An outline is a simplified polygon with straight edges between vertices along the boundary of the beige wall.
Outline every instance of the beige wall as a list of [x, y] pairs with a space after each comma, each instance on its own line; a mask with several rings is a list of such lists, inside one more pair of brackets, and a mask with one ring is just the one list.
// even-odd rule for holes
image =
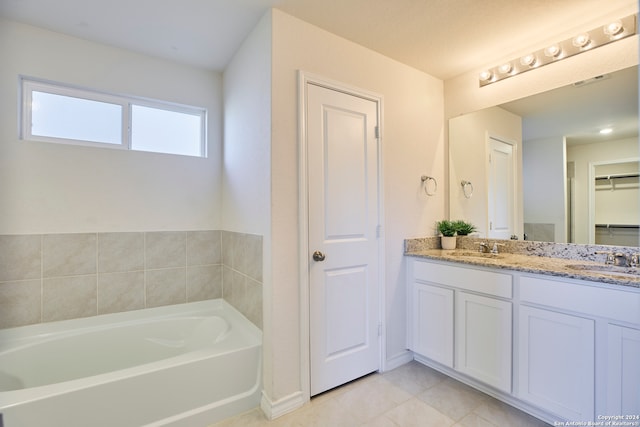
[[[0, 24], [0, 145], [0, 234], [59, 233], [165, 230], [216, 229], [220, 227], [221, 145], [222, 92], [220, 74], [153, 58], [18, 23], [2, 20]], [[18, 75], [31, 76], [116, 93], [153, 98], [208, 108], [209, 117], [208, 158], [201, 158], [27, 141], [18, 139]]]
[[273, 23], [272, 142], [271, 160], [272, 180], [272, 288], [269, 306], [265, 306], [272, 331], [273, 363], [264, 369], [271, 372], [266, 378], [265, 388], [272, 400], [278, 401], [301, 389], [301, 367], [299, 318], [300, 312], [298, 268], [298, 149], [297, 71], [301, 70], [383, 95], [382, 143], [383, 147], [385, 261], [384, 298], [386, 302], [386, 362], [406, 356], [406, 317], [405, 268], [402, 252], [404, 238], [434, 233], [433, 223], [444, 216], [445, 193], [441, 188], [435, 196], [429, 198], [422, 192], [420, 177], [424, 174], [434, 176], [441, 185], [447, 180], [444, 174], [445, 155], [443, 135], [443, 98], [441, 81], [278, 11], [272, 12]]
[[[519, 177], [522, 170], [522, 122], [521, 118], [499, 107], [494, 107], [453, 118], [449, 122], [449, 167], [450, 193], [450, 219], [463, 219], [472, 223], [476, 226], [480, 236], [487, 237], [489, 228], [488, 221], [488, 179], [489, 175], [488, 164], [488, 137], [490, 136], [513, 144], [516, 163], [515, 176]], [[518, 235], [522, 235], [522, 202], [521, 195], [522, 181], [518, 178], [516, 191], [517, 195], [515, 215], [516, 227], [513, 232]], [[461, 180], [471, 181], [474, 190], [471, 198], [466, 198], [462, 192]]]
[[[533, 240], [553, 241], [559, 243], [566, 243], [568, 239], [566, 215], [566, 205], [567, 193], [565, 184], [566, 170], [565, 138], [561, 136], [542, 139], [527, 140], [523, 146], [523, 173], [524, 221], [534, 232], [529, 234], [528, 239]], [[534, 224], [553, 224], [554, 235], [546, 239], [541, 239], [539, 233], [536, 233]]]

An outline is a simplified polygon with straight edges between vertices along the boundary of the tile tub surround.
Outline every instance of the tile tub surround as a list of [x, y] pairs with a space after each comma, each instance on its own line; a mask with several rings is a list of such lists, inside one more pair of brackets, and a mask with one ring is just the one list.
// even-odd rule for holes
[[[568, 267], [574, 265], [591, 265], [596, 268], [604, 266], [604, 255], [594, 253], [598, 251], [613, 251], [628, 254], [637, 253], [639, 248], [631, 247], [616, 247], [596, 245], [558, 244], [542, 242], [514, 241], [468, 237], [459, 238], [457, 249], [449, 251], [440, 249], [437, 237], [422, 238], [405, 240], [405, 255], [496, 268], [578, 279], [625, 286], [640, 287], [640, 274], [636, 276], [637, 268], [627, 268], [629, 273], [633, 272], [633, 276], [616, 276], [587, 269], [581, 270]], [[473, 252], [478, 251], [478, 244], [482, 242], [489, 242], [490, 247], [497, 242], [499, 246], [499, 255], [495, 257], [491, 256], [479, 257], [459, 256], [460, 252]]]
[[262, 327], [262, 236], [215, 230], [200, 231], [167, 231], [25, 235], [0, 235], [0, 328], [126, 311], [224, 297], [258, 327]]

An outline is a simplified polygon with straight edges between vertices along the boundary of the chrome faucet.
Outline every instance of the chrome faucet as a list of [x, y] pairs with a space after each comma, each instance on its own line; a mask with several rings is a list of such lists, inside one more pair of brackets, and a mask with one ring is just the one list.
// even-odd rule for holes
[[606, 254], [605, 265], [613, 265], [615, 260], [614, 254], [613, 252], [603, 251], [597, 251], [594, 253], [599, 254]]
[[640, 259], [640, 254], [635, 254], [628, 256], [622, 253], [618, 252], [596, 251], [596, 254], [606, 254], [605, 265], [609, 265], [625, 267], [625, 266], [638, 267]]
[[614, 265], [617, 266], [626, 266], [628, 262], [628, 259], [626, 255], [622, 253], [614, 253]]
[[479, 245], [479, 251], [483, 253], [489, 253], [490, 251], [488, 242], [480, 242]]

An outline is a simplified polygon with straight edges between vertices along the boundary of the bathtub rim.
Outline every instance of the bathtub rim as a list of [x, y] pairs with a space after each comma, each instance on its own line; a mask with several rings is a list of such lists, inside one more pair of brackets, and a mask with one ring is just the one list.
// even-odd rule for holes
[[[22, 326], [0, 330], [0, 349], [5, 342], [24, 346], [43, 339], [53, 339], [57, 336], [70, 336], [96, 330], [107, 329], [119, 325], [133, 324], [144, 319], [166, 319], [205, 314], [213, 315], [224, 313], [223, 317], [242, 335], [242, 345], [220, 351], [213, 352], [209, 349], [201, 349], [145, 364], [130, 367], [118, 370], [62, 382], [23, 389], [0, 392], [0, 410], [64, 393], [85, 389], [96, 385], [114, 382], [136, 375], [148, 374], [172, 367], [187, 364], [197, 360], [202, 360], [237, 351], [262, 346], [262, 331], [253, 324], [234, 307], [223, 299], [208, 300], [116, 313], [112, 313], [89, 317]], [[69, 326], [86, 323], [87, 325], [69, 330]], [[37, 334], [26, 335], [31, 329]], [[3, 341], [7, 335], [8, 341]]]

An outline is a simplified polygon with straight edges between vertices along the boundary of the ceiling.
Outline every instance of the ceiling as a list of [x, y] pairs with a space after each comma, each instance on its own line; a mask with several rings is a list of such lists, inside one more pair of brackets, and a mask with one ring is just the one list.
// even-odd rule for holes
[[[576, 11], [598, 11], [603, 0], [206, 0], [0, 0], [0, 16], [78, 37], [218, 71], [223, 70], [245, 37], [269, 8], [273, 7], [444, 80], [487, 65], [487, 59], [500, 58], [513, 52], [515, 47], [526, 47], [566, 28], [566, 21], [575, 27], [581, 24], [581, 19], [592, 19], [594, 13], [576, 13]], [[628, 6], [636, 0], [608, 0], [610, 9], [617, 10], [610, 5]]]

